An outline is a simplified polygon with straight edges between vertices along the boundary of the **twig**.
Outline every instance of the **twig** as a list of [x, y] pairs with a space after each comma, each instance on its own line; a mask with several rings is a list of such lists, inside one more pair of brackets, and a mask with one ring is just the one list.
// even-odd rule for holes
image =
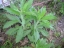
[[45, 1], [38, 3], [33, 4], [33, 6], [36, 6], [44, 4], [50, 2], [52, 0], [48, 0], [46, 1]]

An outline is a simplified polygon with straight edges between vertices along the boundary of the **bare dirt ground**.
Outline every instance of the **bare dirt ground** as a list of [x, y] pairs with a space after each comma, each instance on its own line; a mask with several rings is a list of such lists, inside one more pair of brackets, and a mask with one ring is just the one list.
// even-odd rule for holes
[[56, 28], [57, 32], [60, 32], [60, 36], [56, 39], [56, 43], [59, 44], [63, 44], [64, 42], [64, 41], [61, 40], [64, 38], [64, 16], [63, 16], [58, 18], [60, 19], [57, 21], [57, 27]]

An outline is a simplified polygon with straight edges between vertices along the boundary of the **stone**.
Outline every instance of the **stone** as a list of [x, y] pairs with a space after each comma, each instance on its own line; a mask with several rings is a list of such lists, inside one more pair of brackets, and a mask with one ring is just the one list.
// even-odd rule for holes
[[4, 42], [4, 38], [2, 37], [0, 37], [0, 45]]
[[10, 5], [10, 0], [0, 0], [0, 9]]

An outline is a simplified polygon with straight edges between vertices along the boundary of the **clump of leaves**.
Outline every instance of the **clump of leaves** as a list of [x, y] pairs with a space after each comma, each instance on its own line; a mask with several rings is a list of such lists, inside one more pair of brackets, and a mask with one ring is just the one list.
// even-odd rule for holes
[[[57, 3], [55, 3], [56, 8], [55, 9], [60, 15], [61, 12], [63, 16], [64, 14], [64, 1], [62, 0], [55, 0], [53, 1]], [[56, 6], [56, 4], [57, 4], [57, 5]], [[58, 10], [56, 10], [56, 9], [57, 9]]]
[[0, 47], [3, 48], [12, 48], [13, 46], [13, 44], [8, 40]]
[[43, 39], [38, 40], [38, 42], [36, 44], [36, 48], [49, 48], [54, 44], [50, 43], [47, 43], [47, 40], [42, 38]]
[[53, 34], [57, 37], [60, 37], [61, 33], [60, 35], [60, 32], [56, 32]]
[[63, 15], [64, 13], [64, 2], [61, 2], [61, 9], [60, 11]]
[[[53, 25], [51, 24], [50, 20], [52, 20], [56, 18], [53, 13], [48, 13], [48, 15], [45, 7], [43, 7], [37, 10], [36, 9], [33, 5], [32, 7], [33, 0], [29, 0], [26, 2], [25, 0], [21, 0], [19, 6], [21, 8], [18, 8], [13, 4], [10, 5], [10, 7], [3, 8], [9, 13], [11, 14], [7, 14], [7, 17], [11, 20], [7, 22], [6, 22], [3, 28], [9, 28], [10, 26], [10, 28], [6, 33], [6, 34], [11, 35], [15, 35], [16, 37], [15, 42], [16, 40], [16, 43], [20, 42], [23, 38], [23, 37], [27, 36], [30, 41], [36, 44], [40, 38], [40, 32], [43, 36], [48, 37], [49, 35], [49, 33], [44, 29], [48, 28], [53, 29]], [[12, 28], [11, 26], [13, 25], [16, 24], [15, 27]], [[38, 48], [37, 46], [36, 48]], [[20, 24], [20, 25], [19, 26], [19, 24]], [[38, 44], [37, 43], [37, 45], [38, 45]]]
[[25, 47], [20, 47], [23, 48], [32, 48], [29, 46], [23, 46]]
[[[5, 12], [2, 12], [0, 9], [0, 31], [2, 32], [3, 31], [3, 27], [4, 23], [8, 20], [6, 16], [5, 15], [4, 16]], [[3, 15], [3, 13], [4, 13], [4, 14]]]

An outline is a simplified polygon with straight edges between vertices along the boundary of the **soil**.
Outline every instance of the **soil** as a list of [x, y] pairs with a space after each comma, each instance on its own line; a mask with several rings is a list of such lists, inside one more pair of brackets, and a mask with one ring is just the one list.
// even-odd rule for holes
[[63, 44], [64, 42], [64, 41], [61, 40], [64, 38], [64, 16], [63, 16], [58, 18], [60, 19], [57, 21], [57, 27], [56, 28], [57, 32], [60, 32], [60, 36], [56, 39], [55, 43], [58, 44]]

